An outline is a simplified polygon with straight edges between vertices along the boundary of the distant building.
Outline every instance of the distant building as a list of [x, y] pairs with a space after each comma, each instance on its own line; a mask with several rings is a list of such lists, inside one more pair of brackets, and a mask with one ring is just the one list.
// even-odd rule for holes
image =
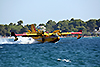
[[97, 31], [97, 29], [93, 30], [96, 31]]
[[95, 31], [100, 31], [100, 27], [95, 27]]
[[44, 31], [45, 32], [46, 31], [46, 27], [42, 26], [38, 26], [37, 28]]
[[95, 27], [95, 30], [94, 30], [96, 34], [100, 34], [100, 27]]

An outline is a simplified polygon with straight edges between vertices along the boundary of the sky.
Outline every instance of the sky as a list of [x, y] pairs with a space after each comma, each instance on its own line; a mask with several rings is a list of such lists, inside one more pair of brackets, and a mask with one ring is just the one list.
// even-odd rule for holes
[[90, 19], [100, 19], [100, 0], [0, 0], [0, 24], [8, 24], [12, 22], [12, 23], [16, 23], [20, 20], [22, 20], [24, 25], [28, 24], [32, 24], [36, 23], [37, 25], [42, 23], [46, 24], [44, 23], [47, 23], [48, 20], [52, 20], [58, 22], [58, 21], [67, 20], [67, 19], [70, 20], [72, 18], [79, 19], [83, 19], [81, 20], [86, 21]]

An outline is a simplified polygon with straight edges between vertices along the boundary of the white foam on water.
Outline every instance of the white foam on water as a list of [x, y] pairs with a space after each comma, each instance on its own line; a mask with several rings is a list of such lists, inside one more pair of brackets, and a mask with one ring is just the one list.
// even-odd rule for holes
[[61, 61], [69, 63], [67, 62], [72, 62], [70, 60], [66, 59], [62, 59], [58, 58], [57, 61]]
[[68, 62], [72, 62], [70, 60], [66, 59], [62, 59], [62, 61]]
[[3, 46], [0, 46], [0, 48], [3, 48]]
[[0, 38], [0, 44], [30, 44], [39, 43], [39, 42], [34, 40], [33, 38], [29, 37], [18, 37], [18, 40], [16, 41], [14, 41], [14, 37], [10, 37], [12, 38]]

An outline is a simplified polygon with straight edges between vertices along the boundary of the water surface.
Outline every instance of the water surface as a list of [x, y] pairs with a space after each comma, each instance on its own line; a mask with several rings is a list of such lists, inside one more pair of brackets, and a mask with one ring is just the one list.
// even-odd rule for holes
[[[91, 38], [82, 38], [78, 40], [75, 38], [61, 38], [59, 42], [57, 43], [35, 43], [35, 41], [32, 42], [34, 43], [29, 44], [28, 42], [25, 44], [24, 44], [21, 42], [20, 44], [16, 42], [15, 44], [12, 39], [8, 40], [10, 39], [1, 39], [0, 50], [0, 67], [100, 67], [100, 37], [93, 37]], [[5, 42], [6, 40], [6, 43], [4, 43]], [[2, 43], [3, 41], [3, 44]]]

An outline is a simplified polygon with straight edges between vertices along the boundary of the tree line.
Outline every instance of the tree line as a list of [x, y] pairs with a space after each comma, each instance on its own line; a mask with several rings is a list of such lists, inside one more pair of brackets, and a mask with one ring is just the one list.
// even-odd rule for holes
[[[52, 20], [49, 20], [45, 23], [47, 24], [39, 24], [39, 26], [45, 26], [46, 27], [46, 31], [51, 32], [55, 31], [53, 30], [58, 30], [58, 29], [62, 31], [63, 32], [67, 32], [76, 31], [74, 32], [81, 30], [83, 31], [83, 35], [91, 35], [91, 34], [95, 29], [95, 27], [100, 27], [100, 19], [91, 19], [85, 22], [80, 19], [75, 19], [73, 18], [69, 20], [67, 19], [68, 20], [64, 20], [57, 22], [56, 22]], [[9, 25], [5, 24], [6, 25], [0, 24], [0, 35], [3, 36], [10, 36], [11, 32], [19, 33], [23, 33], [29, 31], [27, 30], [31, 30], [31, 25], [28, 24], [24, 26], [23, 25], [22, 26], [23, 22], [22, 20], [19, 20], [16, 25], [16, 23], [10, 23]], [[33, 25], [38, 26], [36, 24]]]

